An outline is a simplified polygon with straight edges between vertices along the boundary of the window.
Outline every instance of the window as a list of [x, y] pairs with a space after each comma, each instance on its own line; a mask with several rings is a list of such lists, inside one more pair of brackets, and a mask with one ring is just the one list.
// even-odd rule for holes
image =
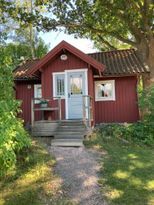
[[82, 81], [82, 75], [76, 77], [71, 75], [70, 78], [70, 91], [72, 96], [72, 94], [75, 95], [82, 94], [82, 86], [83, 88]]
[[64, 97], [65, 95], [65, 77], [64, 73], [53, 73], [53, 96], [56, 97]]
[[[34, 98], [42, 98], [42, 85], [40, 84], [35, 84], [34, 87]], [[39, 100], [35, 100], [35, 104], [37, 104], [41, 102]]]
[[109, 80], [107, 81], [96, 81], [95, 84], [95, 100], [98, 101], [106, 101], [115, 100], [115, 81], [113, 80]]

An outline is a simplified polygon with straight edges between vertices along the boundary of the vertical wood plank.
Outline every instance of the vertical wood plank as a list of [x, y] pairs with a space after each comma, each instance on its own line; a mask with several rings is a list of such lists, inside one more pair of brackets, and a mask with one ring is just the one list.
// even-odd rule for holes
[[60, 122], [62, 118], [62, 114], [61, 111], [62, 113], [61, 106], [61, 98], [58, 98], [58, 102], [59, 114], [59, 120]]
[[34, 100], [32, 98], [31, 103], [31, 124], [33, 128], [34, 125]]

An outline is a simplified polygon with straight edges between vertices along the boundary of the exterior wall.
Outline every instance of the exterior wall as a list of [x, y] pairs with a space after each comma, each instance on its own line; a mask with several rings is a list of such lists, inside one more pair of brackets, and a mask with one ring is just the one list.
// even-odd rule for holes
[[94, 79], [97, 80], [105, 80], [114, 79], [115, 81], [115, 94], [116, 100], [114, 101], [96, 101], [95, 104], [95, 118], [96, 124], [101, 123], [120, 122], [135, 122], [140, 119], [139, 118], [139, 112], [137, 102], [137, 78], [135, 77], [119, 77], [115, 78], [108, 78]]
[[[53, 61], [48, 63], [44, 69], [42, 69], [42, 80], [41, 78], [42, 84], [42, 93], [43, 97], [47, 98], [49, 97], [53, 97], [53, 77], [52, 73], [55, 72], [63, 72], [66, 70], [79, 69], [83, 69], [88, 68], [88, 66], [85, 62], [73, 55], [69, 53], [67, 53], [68, 59], [65, 61], [60, 60], [60, 55], [57, 56]], [[49, 119], [49, 118], [54, 119], [56, 119], [57, 112], [47, 112], [46, 114], [46, 118]], [[66, 119], [65, 112], [65, 99], [62, 99], [62, 119]], [[90, 69], [88, 69], [88, 76], [89, 80], [88, 81], [90, 81], [90, 79], [92, 79], [92, 70]], [[93, 88], [93, 83], [88, 82], [88, 90], [91, 91], [89, 94], [93, 94], [92, 93], [91, 85]], [[56, 106], [57, 101], [53, 101], [51, 105]], [[91, 75], [91, 78], [90, 77]]]
[[[115, 122], [136, 122], [139, 118], [139, 113], [137, 103], [137, 94], [136, 90], [137, 78], [132, 76], [130, 77], [125, 77], [105, 78], [105, 77], [94, 79], [93, 74], [92, 68], [88, 68], [88, 94], [93, 97], [93, 106], [94, 120], [94, 124], [102, 123]], [[60, 54], [53, 60], [48, 63], [41, 71], [42, 95], [44, 98], [48, 98], [53, 97], [53, 79], [52, 72], [64, 72], [65, 70], [80, 69], [84, 69], [89, 67], [85, 62], [73, 55], [67, 52], [68, 59], [65, 61], [60, 60]], [[16, 82], [16, 95], [18, 99], [22, 101], [21, 108], [23, 111], [20, 115], [24, 120], [26, 124], [31, 122], [31, 100], [34, 96], [34, 82], [26, 82]], [[101, 80], [107, 80], [110, 79], [115, 79], [115, 87], [116, 101], [99, 101], [95, 102], [95, 90], [94, 81]], [[55, 111], [50, 112], [46, 110], [45, 115], [45, 119], [56, 120], [59, 114]], [[65, 98], [62, 101], [62, 119], [66, 119], [65, 116]], [[35, 119], [37, 120], [41, 119], [39, 112], [35, 112]], [[52, 104], [53, 107], [57, 107], [57, 101], [53, 99]], [[29, 84], [31, 84], [31, 89], [27, 89]]]
[[[21, 108], [22, 112], [20, 114], [19, 112], [19, 117], [23, 119], [24, 120], [24, 124], [26, 125], [31, 123], [31, 100], [34, 96], [34, 82], [28, 82], [24, 81], [22, 82], [17, 82], [15, 83], [16, 87], [16, 99], [20, 100], [21, 102]], [[39, 120], [41, 116], [41, 113], [37, 111], [36, 113], [35, 111], [35, 119]], [[32, 86], [28, 89], [28, 85]]]

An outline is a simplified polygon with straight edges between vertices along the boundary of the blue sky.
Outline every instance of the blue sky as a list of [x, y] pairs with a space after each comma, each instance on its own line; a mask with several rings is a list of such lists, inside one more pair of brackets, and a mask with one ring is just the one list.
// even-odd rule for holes
[[94, 46], [93, 42], [87, 39], [83, 39], [79, 38], [77, 39], [73, 37], [75, 36], [71, 35], [68, 35], [61, 31], [62, 32], [57, 32], [51, 31], [53, 32], [43, 33], [42, 32], [41, 36], [45, 42], [45, 43], [50, 44], [50, 49], [54, 48], [55, 46], [63, 40], [64, 40], [71, 44], [85, 53], [90, 53], [98, 51], [98, 50], [94, 48]]

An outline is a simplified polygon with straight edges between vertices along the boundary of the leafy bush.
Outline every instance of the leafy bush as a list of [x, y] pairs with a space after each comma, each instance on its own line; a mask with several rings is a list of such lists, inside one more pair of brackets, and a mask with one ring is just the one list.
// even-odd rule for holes
[[144, 90], [140, 93], [139, 105], [142, 112], [144, 112], [144, 121], [149, 122], [153, 122], [154, 124], [154, 85], [151, 86]]
[[142, 111], [143, 113], [144, 111], [144, 118], [142, 121], [132, 124], [125, 123], [123, 124], [113, 124], [103, 125], [100, 130], [103, 137], [114, 137], [124, 139], [140, 144], [145, 144], [150, 146], [154, 146], [154, 86], [152, 86], [144, 90], [140, 93], [140, 100], [139, 104]]
[[103, 137], [106, 138], [113, 137], [121, 139], [125, 139], [131, 142], [134, 142], [138, 144], [145, 144], [150, 146], [154, 146], [154, 126], [152, 126], [148, 123], [142, 122], [137, 122], [139, 123], [129, 124], [126, 123], [122, 124], [113, 124], [105, 125], [101, 126], [100, 131]]
[[7, 55], [6, 53], [1, 50], [0, 53], [0, 91], [1, 89], [0, 96], [0, 176], [3, 176], [6, 172], [7, 170], [12, 168], [16, 165], [17, 155], [22, 149], [30, 146], [30, 139], [27, 134], [23, 127], [22, 121], [19, 119], [17, 119], [17, 114], [19, 110], [19, 102], [18, 102], [14, 99], [13, 80], [12, 73], [12, 69], [9, 65], [10, 63], [10, 59]]

